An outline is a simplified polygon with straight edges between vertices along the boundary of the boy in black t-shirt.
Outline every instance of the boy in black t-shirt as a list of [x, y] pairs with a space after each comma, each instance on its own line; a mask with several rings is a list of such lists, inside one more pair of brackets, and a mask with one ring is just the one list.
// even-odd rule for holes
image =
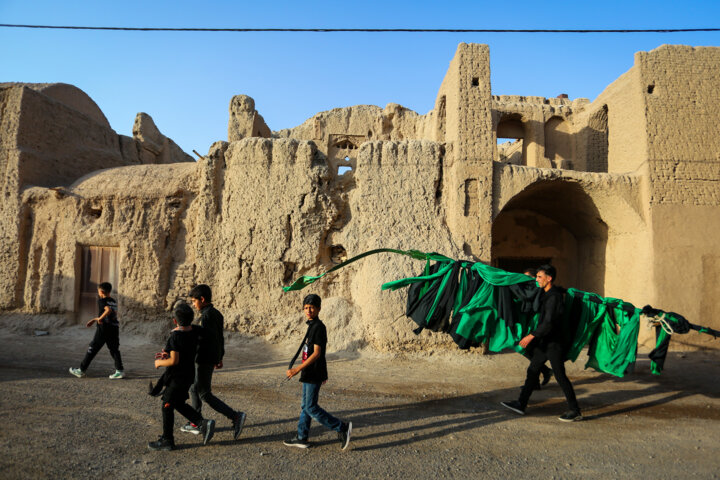
[[84, 377], [87, 369], [94, 358], [101, 348], [106, 344], [114, 361], [116, 371], [108, 377], [111, 379], [122, 379], [124, 376], [124, 370], [119, 349], [119, 324], [117, 316], [117, 302], [110, 296], [112, 289], [112, 285], [107, 282], [103, 282], [98, 287], [98, 317], [94, 318], [87, 322], [86, 326], [89, 328], [95, 323], [96, 327], [95, 335], [79, 368], [70, 367], [69, 372], [77, 377]]
[[[298, 351], [293, 358], [286, 373], [288, 380], [301, 372], [300, 381], [303, 385], [302, 404], [300, 417], [298, 423], [297, 435], [293, 438], [282, 443], [288, 446], [307, 448], [311, 445], [308, 441], [310, 425], [313, 418], [328, 428], [337, 432], [343, 451], [349, 445], [352, 428], [352, 422], [343, 422], [327, 412], [318, 405], [318, 398], [320, 387], [328, 378], [325, 354], [327, 342], [327, 334], [325, 326], [318, 317], [321, 306], [321, 300], [318, 295], [310, 294], [303, 301], [308, 329]], [[300, 366], [293, 368], [294, 363], [302, 350], [302, 362]]]
[[171, 333], [164, 350], [156, 355], [155, 368], [167, 367], [163, 380], [165, 388], [162, 398], [163, 404], [162, 408], [163, 434], [157, 441], [149, 442], [148, 447], [152, 450], [171, 450], [175, 448], [173, 433], [174, 419], [174, 409], [191, 421], [199, 426], [200, 431], [203, 435], [203, 445], [207, 444], [213, 436], [215, 427], [215, 420], [204, 420], [202, 415], [187, 404], [188, 392], [194, 380], [195, 368], [195, 359], [199, 338], [202, 333], [202, 327], [192, 326], [193, 314], [192, 310], [187, 304], [181, 303], [174, 308], [174, 321], [177, 326]]

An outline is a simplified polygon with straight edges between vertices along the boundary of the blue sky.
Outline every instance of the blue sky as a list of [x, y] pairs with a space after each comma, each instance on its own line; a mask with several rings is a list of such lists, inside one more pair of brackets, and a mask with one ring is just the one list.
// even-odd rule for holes
[[[634, 52], [650, 50], [665, 43], [720, 47], [720, 33], [633, 34], [613, 35], [589, 34], [506, 34], [218, 33], [115, 32], [39, 30], [0, 28], [0, 81], [33, 82], [66, 82], [77, 86], [93, 97], [117, 132], [129, 136], [136, 112], [148, 112], [164, 134], [174, 139], [184, 150], [205, 153], [213, 141], [227, 139], [228, 103], [234, 94], [250, 94], [272, 130], [296, 126], [319, 111], [351, 105], [399, 103], [424, 115], [433, 107], [437, 91], [459, 42], [490, 44], [492, 93], [553, 97], [561, 93], [594, 99], [604, 88], [632, 66]], [[96, 26], [262, 28], [589, 28], [720, 28], [720, 1], [706, 1], [504, 2], [414, 1], [319, 2], [163, 1], [55, 1], [0, 0], [0, 23]]]

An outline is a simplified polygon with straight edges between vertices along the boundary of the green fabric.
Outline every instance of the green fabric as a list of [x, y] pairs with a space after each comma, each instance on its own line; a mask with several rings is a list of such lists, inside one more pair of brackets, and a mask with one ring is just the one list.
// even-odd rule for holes
[[[382, 284], [382, 290], [394, 290], [416, 283], [423, 283], [421, 298], [434, 282], [441, 282], [428, 317], [432, 316], [445, 288], [453, 281], [459, 282], [454, 303], [452, 317], [456, 333], [462, 337], [480, 343], [486, 342], [490, 351], [496, 352], [510, 348], [522, 353], [518, 341], [535, 328], [538, 320], [538, 314], [520, 314], [517, 299], [512, 307], [518, 321], [511, 327], [506, 320], [500, 317], [498, 307], [498, 287], [523, 283], [529, 281], [525, 274], [510, 273], [484, 264], [453, 260], [437, 253], [425, 253], [415, 250], [375, 249], [356, 256], [336, 266], [319, 276], [303, 276], [288, 287], [283, 287], [284, 291], [300, 290], [326, 275], [366, 256], [378, 253], [395, 253], [426, 261], [424, 275], [396, 280]], [[568, 326], [575, 296], [580, 298], [579, 315], [577, 326], [571, 340], [567, 358], [575, 362], [583, 348], [589, 345], [587, 362], [585, 366], [621, 377], [632, 369], [636, 360], [640, 310], [630, 304], [616, 298], [605, 298], [593, 293], [568, 288], [564, 320]], [[469, 269], [477, 273], [483, 281], [466, 305], [459, 308], [469, 283]], [[437, 272], [429, 274], [430, 260], [442, 263]], [[461, 269], [458, 278], [453, 278], [453, 266], [460, 261]], [[659, 373], [659, 367], [653, 363], [651, 367], [654, 373]], [[663, 337], [664, 331], [658, 339], [658, 344]]]
[[[670, 335], [663, 329], [658, 327], [659, 328], [659, 332], [657, 336], [656, 344], [656, 348], [660, 346], [663, 341]], [[655, 375], [660, 375], [662, 370], [662, 369], [655, 361], [651, 360], [651, 373]]]

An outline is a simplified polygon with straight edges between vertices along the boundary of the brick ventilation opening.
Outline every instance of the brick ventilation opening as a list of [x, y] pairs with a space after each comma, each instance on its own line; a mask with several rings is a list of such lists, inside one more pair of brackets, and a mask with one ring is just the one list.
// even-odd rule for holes
[[475, 87], [479, 86], [479, 77], [473, 77], [472, 80], [472, 86], [476, 86]]
[[647, 93], [649, 94], [653, 94], [655, 86], [653, 85], [655, 84], [650, 84], [652, 85], [648, 85], [647, 89]]

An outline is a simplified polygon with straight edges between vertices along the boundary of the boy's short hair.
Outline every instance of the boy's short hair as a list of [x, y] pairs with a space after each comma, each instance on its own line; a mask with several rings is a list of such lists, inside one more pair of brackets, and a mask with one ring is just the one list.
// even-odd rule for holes
[[306, 305], [310, 305], [314, 306], [318, 308], [321, 308], [321, 297], [315, 294], [309, 294], [303, 298], [303, 306]]
[[547, 264], [545, 264], [540, 266], [540, 267], [536, 270], [545, 272], [545, 274], [551, 277], [554, 283], [557, 279], [556, 274], [557, 276], [556, 270], [554, 266]]
[[207, 302], [212, 302], [212, 296], [211, 289], [208, 285], [204, 284], [200, 284], [193, 287], [188, 294], [190, 298], [199, 299], [203, 298]]
[[112, 291], [112, 284], [108, 282], [103, 282], [98, 285], [98, 289], [100, 290], [107, 295], [109, 295]]
[[194, 316], [193, 311], [191, 307], [185, 303], [177, 303], [174, 309], [173, 315], [179, 326], [187, 326], [191, 324]]

